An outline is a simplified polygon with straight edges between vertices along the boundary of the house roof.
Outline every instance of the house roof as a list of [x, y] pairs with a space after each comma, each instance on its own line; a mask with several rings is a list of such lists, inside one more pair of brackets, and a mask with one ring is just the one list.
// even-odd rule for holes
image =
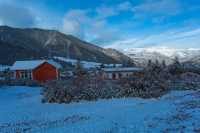
[[61, 69], [61, 65], [56, 62], [52, 60], [27, 60], [25, 61], [16, 61], [11, 68], [11, 70], [32, 70], [36, 68], [42, 64], [46, 62], [50, 64], [59, 69], [60, 67]]
[[0, 65], [0, 72], [2, 72], [8, 69], [10, 69], [11, 66]]
[[[80, 62], [84, 68], [88, 69], [95, 68], [100, 68], [100, 67], [102, 64], [102, 63], [87, 61], [81, 60]], [[72, 64], [74, 67], [76, 65], [78, 60], [74, 59], [71, 59], [63, 57], [54, 56], [54, 60], [55, 59], [68, 63]], [[105, 67], [114, 67], [114, 66], [118, 67], [122, 67], [122, 64], [103, 64]]]
[[103, 70], [106, 72], [127, 72], [138, 71], [136, 72], [140, 71], [143, 71], [144, 69], [143, 68], [135, 67], [118, 67], [114, 68], [104, 68]]

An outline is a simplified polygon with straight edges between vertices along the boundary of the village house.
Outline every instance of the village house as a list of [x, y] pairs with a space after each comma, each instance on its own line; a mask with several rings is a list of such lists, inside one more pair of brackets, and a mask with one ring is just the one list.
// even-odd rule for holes
[[144, 69], [143, 68], [135, 67], [116, 67], [114, 68], [103, 68], [103, 75], [104, 79], [117, 80], [123, 78], [128, 78], [135, 75], [136, 76], [141, 76]]
[[14, 79], [30, 80], [34, 80], [40, 82], [44, 82], [46, 81], [59, 79], [60, 73], [60, 71], [61, 65], [56, 62], [52, 60], [28, 60], [26, 61], [16, 61], [11, 68], [11, 70], [13, 73]]
[[4, 73], [6, 73], [4, 72], [10, 69], [10, 66], [2, 65], [0, 65], [0, 75], [2, 75]]
[[0, 80], [5, 80], [6, 77], [10, 77], [9, 73], [8, 73], [10, 69], [11, 66], [4, 65], [0, 65]]

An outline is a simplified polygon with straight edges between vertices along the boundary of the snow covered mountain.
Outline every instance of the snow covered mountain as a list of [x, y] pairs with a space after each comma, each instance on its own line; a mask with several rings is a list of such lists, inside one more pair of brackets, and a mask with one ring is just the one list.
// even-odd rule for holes
[[189, 48], [187, 49], [179, 49], [164, 47], [149, 47], [147, 48], [138, 48], [126, 49], [120, 50], [126, 55], [127, 55], [133, 59], [137, 62], [142, 63], [142, 64], [148, 62], [146, 61], [151, 60], [153, 61], [158, 60], [160, 61], [165, 60], [167, 64], [171, 63], [174, 58], [177, 57], [179, 58], [181, 62], [185, 62], [191, 60], [192, 60], [197, 57], [200, 57], [200, 49]]

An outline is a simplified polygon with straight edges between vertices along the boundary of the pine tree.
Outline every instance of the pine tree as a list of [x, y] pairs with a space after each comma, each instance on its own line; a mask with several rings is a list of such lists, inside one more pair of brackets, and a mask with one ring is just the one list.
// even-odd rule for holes
[[126, 60], [128, 61], [124, 61], [123, 66], [124, 67], [134, 67], [135, 65], [134, 61], [130, 59]]
[[6, 80], [11, 80], [12, 75], [12, 71], [11, 73], [10, 69], [6, 69], [4, 72], [4, 76]]
[[101, 70], [103, 68], [105, 68], [105, 64], [104, 66], [103, 62], [100, 66]]
[[151, 67], [152, 65], [152, 60], [148, 60], [147, 67]]
[[75, 66], [75, 74], [76, 76], [80, 76], [84, 75], [85, 72], [80, 60], [77, 60], [77, 62]]
[[180, 62], [178, 58], [179, 57], [175, 57], [173, 64], [169, 67], [169, 69], [170, 73], [174, 75], [178, 75], [182, 73], [183, 71], [183, 66]]
[[77, 63], [75, 67], [75, 73], [74, 71], [75, 76], [74, 83], [75, 81], [75, 85], [79, 90], [82, 86], [83, 88], [84, 79], [84, 75], [85, 77], [86, 72], [83, 67], [80, 60], [77, 60]]
[[157, 66], [161, 65], [160, 64], [158, 60], [156, 58], [155, 65]]
[[166, 66], [166, 63], [164, 59], [162, 62], [162, 68], [166, 68], [167, 64]]

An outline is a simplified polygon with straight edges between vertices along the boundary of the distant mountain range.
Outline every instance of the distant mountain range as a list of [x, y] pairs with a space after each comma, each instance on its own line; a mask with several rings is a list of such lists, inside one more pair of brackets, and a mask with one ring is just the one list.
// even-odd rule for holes
[[178, 57], [181, 62], [189, 62], [195, 64], [200, 64], [200, 49], [192, 49], [194, 48], [186, 49], [179, 49], [164, 47], [151, 47], [147, 48], [139, 48], [125, 49], [120, 51], [134, 60], [138, 63], [142, 65], [146, 64], [149, 61], [147, 60], [151, 60], [153, 61], [157, 60], [161, 62], [161, 61], [165, 60], [167, 64], [168, 64], [172, 63], [174, 58], [177, 57]]
[[77, 59], [102, 63], [124, 63], [131, 60], [129, 57], [119, 52], [113, 51], [109, 49], [107, 50], [87, 42], [79, 39], [71, 35], [66, 35], [57, 31], [53, 30], [48, 30], [33, 28], [24, 29], [8, 27], [9, 26], [0, 26], [0, 64], [5, 64], [10, 65], [16, 60], [32, 59], [45, 58], [49, 58], [55, 56], [59, 56], [73, 59]]
[[6, 26], [0, 26], [0, 64], [5, 65], [11, 65], [15, 60], [36, 59], [45, 59], [55, 57], [53, 56], [63, 57], [71, 59], [78, 59], [91, 62], [95, 62], [109, 64], [134, 64], [142, 66], [146, 65], [149, 60], [155, 61], [156, 60], [161, 61], [165, 60], [167, 64], [172, 63], [174, 58], [177, 57], [181, 60], [179, 61], [189, 64], [196, 65], [200, 66], [200, 49], [179, 49], [163, 47], [136, 48], [126, 49], [121, 50], [109, 49], [105, 49], [87, 42], [79, 39], [71, 35], [66, 35], [57, 31], [53, 30], [48, 30], [33, 28], [22, 29], [18, 28], [14, 28]]

